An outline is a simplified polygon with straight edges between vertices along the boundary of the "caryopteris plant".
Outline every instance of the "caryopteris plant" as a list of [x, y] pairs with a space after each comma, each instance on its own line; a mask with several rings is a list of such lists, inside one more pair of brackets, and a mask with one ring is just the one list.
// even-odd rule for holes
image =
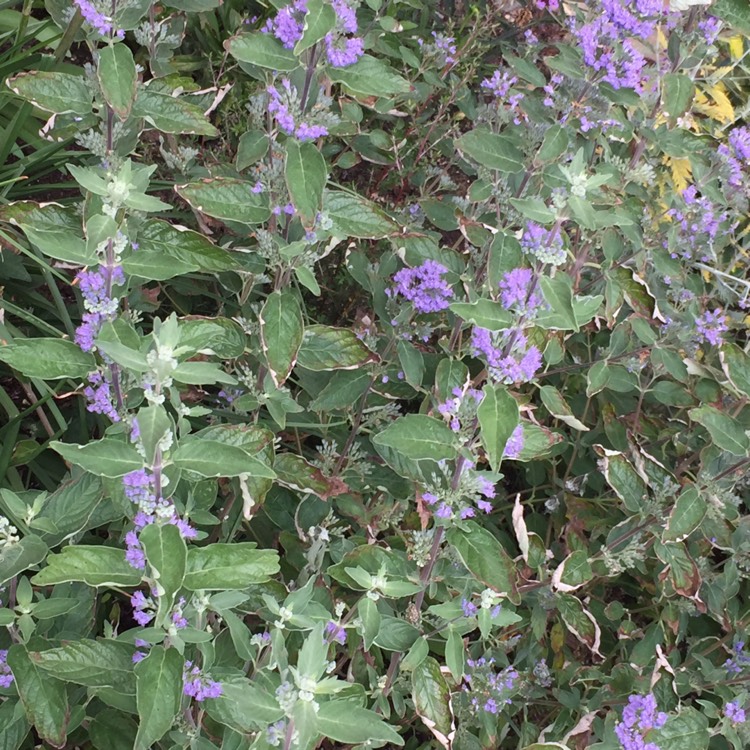
[[[0, 17], [6, 99], [16, 114], [6, 123], [0, 236], [0, 747], [160, 750], [332, 750], [345, 747], [465, 750], [740, 750], [748, 746], [750, 591], [750, 360], [747, 337], [750, 167], [747, 0], [535, 0], [470, 4], [411, 0], [302, 0], [245, 5], [235, 0], [75, 0], [27, 1], [22, 12]], [[35, 51], [24, 66], [16, 53], [26, 45]]]

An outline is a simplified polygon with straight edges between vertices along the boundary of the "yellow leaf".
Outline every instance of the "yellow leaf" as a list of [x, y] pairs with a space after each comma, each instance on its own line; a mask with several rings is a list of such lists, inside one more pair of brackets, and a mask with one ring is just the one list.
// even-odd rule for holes
[[[694, 108], [698, 111], [723, 124], [734, 121], [735, 117], [734, 110], [730, 100], [726, 93], [726, 89], [722, 83], [718, 83], [715, 85], [706, 87], [703, 92], [697, 90]], [[709, 102], [705, 95], [706, 93], [713, 101]]]
[[671, 168], [672, 184], [676, 191], [681, 192], [686, 189], [691, 182], [692, 174], [692, 166], [690, 160], [686, 158], [667, 157], [667, 162]]
[[732, 58], [736, 60], [742, 57], [744, 50], [743, 38], [739, 35], [736, 35], [728, 40], [729, 50]]

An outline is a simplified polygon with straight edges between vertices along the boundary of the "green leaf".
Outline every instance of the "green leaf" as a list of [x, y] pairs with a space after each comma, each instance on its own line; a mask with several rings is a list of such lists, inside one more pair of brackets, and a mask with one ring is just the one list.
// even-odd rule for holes
[[294, 54], [298, 56], [304, 51], [323, 39], [334, 27], [336, 22], [336, 15], [333, 6], [323, 0], [307, 0], [307, 13], [305, 17], [302, 37], [296, 44], [294, 48]]
[[382, 239], [398, 231], [398, 226], [390, 217], [375, 204], [359, 196], [340, 191], [327, 191], [324, 196], [324, 209], [333, 224], [332, 234], [345, 238], [350, 237], [364, 239]]
[[644, 481], [629, 462], [620, 454], [604, 455], [603, 461], [605, 478], [616, 494], [631, 513], [637, 513], [641, 511], [648, 491]]
[[412, 672], [412, 697], [417, 715], [444, 746], [448, 746], [448, 738], [455, 730], [452, 712], [450, 706], [450, 691], [442, 674], [439, 663], [433, 657], [427, 657]]
[[240, 180], [222, 177], [202, 180], [198, 182], [175, 187], [176, 192], [196, 210], [218, 219], [237, 222], [251, 225], [263, 223], [270, 217], [270, 209], [263, 194], [256, 194], [252, 192], [250, 183]]
[[239, 140], [235, 163], [237, 170], [241, 171], [263, 158], [268, 151], [270, 143], [268, 136], [262, 130], [254, 130], [243, 133]]
[[139, 539], [150, 567], [154, 583], [153, 587], [158, 591], [159, 605], [154, 627], [162, 627], [167, 625], [176, 595], [182, 586], [187, 571], [187, 547], [177, 525], [152, 523], [141, 531]]
[[124, 259], [122, 263], [122, 268], [128, 276], [134, 276], [149, 281], [163, 281], [199, 270], [199, 266], [195, 262], [159, 252], [150, 252], [146, 250], [140, 250], [129, 257]]
[[555, 571], [552, 577], [552, 584], [554, 589], [564, 592], [569, 592], [578, 589], [592, 579], [593, 575], [588, 555], [584, 550], [576, 550], [565, 558]]
[[316, 218], [322, 207], [323, 193], [327, 179], [327, 169], [325, 159], [317, 147], [312, 143], [299, 143], [295, 140], [291, 139], [286, 142], [285, 180], [292, 202], [300, 215], [304, 225], [310, 227], [315, 225]]
[[279, 387], [285, 382], [294, 366], [298, 352], [303, 340], [304, 328], [302, 312], [296, 295], [290, 292], [273, 291], [268, 296], [259, 316], [262, 347], [270, 373], [275, 385]]
[[538, 198], [529, 198], [521, 199], [511, 198], [510, 202], [523, 216], [535, 222], [543, 224], [548, 224], [554, 221], [555, 217], [555, 213], [546, 205], [544, 201]]
[[571, 330], [578, 331], [579, 327], [573, 305], [573, 299], [571, 281], [569, 276], [565, 274], [558, 274], [554, 279], [544, 276], [540, 278], [540, 286], [545, 299], [549, 305], [552, 312], [563, 330]]
[[499, 303], [486, 299], [480, 299], [472, 303], [452, 303], [448, 308], [464, 320], [491, 331], [504, 330], [513, 326], [517, 319]]
[[139, 718], [139, 725], [134, 750], [148, 750], [170, 730], [180, 709], [183, 681], [183, 658], [175, 648], [165, 648], [161, 646], [154, 646], [146, 658], [135, 665], [136, 683], [136, 700]]
[[397, 352], [400, 364], [403, 371], [407, 383], [418, 390], [421, 386], [425, 370], [424, 359], [421, 352], [412, 344], [406, 341], [399, 340], [397, 344]]
[[173, 96], [167, 91], [153, 89], [142, 85], [138, 90], [137, 97], [132, 109], [132, 115], [141, 118], [158, 130], [165, 133], [203, 135], [209, 137], [216, 137], [218, 133], [217, 129], [209, 122], [200, 107], [181, 98]]
[[489, 458], [492, 469], [497, 471], [501, 464], [506, 444], [519, 422], [519, 413], [517, 401], [510, 394], [505, 386], [499, 384], [494, 386], [487, 384], [483, 390], [484, 395], [477, 412], [480, 428], [480, 438]]
[[134, 587], [141, 583], [141, 573], [126, 561], [124, 549], [100, 546], [71, 545], [63, 548], [60, 554], [50, 554], [47, 558], [47, 566], [32, 578], [32, 584], [40, 586], [45, 586], [73, 582], [82, 582], [93, 587], [106, 586]]
[[567, 130], [562, 126], [557, 123], [548, 128], [545, 133], [543, 141], [537, 156], [537, 160], [542, 163], [555, 161], [564, 153], [568, 146], [569, 138]]
[[662, 728], [648, 733], [647, 739], [656, 743], [661, 750], [705, 750], [709, 745], [710, 736], [707, 717], [693, 707], [683, 707], [677, 716], [670, 716]]
[[[38, 735], [54, 747], [62, 748], [66, 745], [68, 723], [70, 714], [65, 685], [61, 682], [52, 678], [33, 661], [25, 646], [16, 643], [8, 649], [7, 662], [13, 673], [15, 683], [28, 720], [34, 727]], [[33, 640], [29, 645], [34, 648], [39, 648]]]
[[[746, 34], [750, 34], [750, 6], [743, 0], [717, 0], [710, 8], [710, 13], [715, 16], [725, 21], [727, 27], [737, 32], [743, 31]], [[686, 750], [692, 750], [692, 748], [686, 748]]]
[[5, 346], [0, 346], [0, 360], [22, 373], [25, 377], [51, 380], [67, 378], [82, 379], [96, 368], [96, 361], [91, 353], [84, 352], [73, 342], [65, 339], [51, 338], [34, 338], [32, 339], [17, 339]]
[[234, 359], [241, 356], [245, 352], [246, 336], [241, 327], [234, 321], [228, 318], [206, 318], [195, 316], [190, 318], [182, 318], [180, 328], [180, 346], [189, 348], [192, 353], [206, 354], [215, 356], [222, 360]]
[[734, 344], [724, 344], [720, 350], [720, 358], [723, 370], [726, 376], [733, 386], [744, 395], [750, 397], [750, 357], [739, 347]]
[[376, 604], [373, 600], [365, 596], [360, 601], [357, 608], [357, 613], [362, 621], [363, 629], [363, 641], [365, 650], [369, 651], [379, 632], [381, 621], [381, 617]]
[[172, 455], [172, 462], [180, 468], [191, 471], [204, 477], [232, 477], [246, 474], [253, 477], [273, 479], [277, 476], [268, 466], [239, 447], [225, 444], [213, 440], [199, 439], [192, 439], [191, 442], [182, 442]]
[[55, 259], [79, 265], [91, 265], [97, 262], [97, 255], [93, 248], [89, 251], [81, 234], [81, 219], [69, 210], [55, 203], [40, 204], [29, 201], [22, 201], [0, 207], [0, 220], [8, 222], [21, 228], [32, 243], [44, 254]]
[[36, 71], [24, 72], [7, 80], [8, 87], [16, 94], [40, 109], [57, 114], [64, 114], [69, 113], [81, 116], [90, 115], [92, 107], [92, 94], [83, 76], [73, 75], [60, 72]]
[[466, 568], [482, 583], [497, 592], [508, 595], [512, 602], [516, 599], [516, 570], [512, 559], [492, 533], [475, 522], [470, 521], [463, 524], [463, 528], [453, 527], [448, 529], [446, 537], [448, 541], [458, 554]]
[[404, 746], [404, 740], [391, 725], [382, 720], [380, 716], [373, 711], [359, 707], [346, 700], [332, 700], [320, 704], [317, 716], [317, 730], [326, 737], [336, 742], [346, 745], [375, 742], [389, 745]]
[[419, 414], [410, 414], [397, 419], [372, 438], [374, 445], [381, 445], [391, 448], [410, 459], [431, 459], [436, 461], [455, 458], [457, 454], [455, 435], [445, 423], [432, 417]]
[[457, 149], [483, 167], [500, 171], [506, 173], [517, 173], [523, 169], [524, 158], [522, 153], [507, 136], [496, 134], [481, 128], [470, 131], [456, 140], [455, 145]]
[[218, 543], [200, 547], [191, 547], [188, 552], [187, 569], [183, 586], [192, 591], [201, 590], [243, 589], [252, 584], [263, 583], [279, 571], [278, 552], [268, 549], [257, 550], [254, 543], [239, 543], [227, 544]]
[[232, 728], [236, 731], [243, 733], [253, 732], [283, 718], [284, 714], [273, 695], [258, 685], [251, 684], [248, 680], [234, 677], [229, 679], [222, 679], [222, 695], [218, 698], [205, 701], [206, 712], [215, 720]]
[[700, 524], [707, 513], [707, 502], [697, 487], [693, 486], [686, 486], [679, 496], [671, 512], [662, 538], [664, 542], [685, 540]]
[[112, 687], [126, 693], [135, 694], [135, 684], [132, 658], [133, 646], [110, 639], [95, 640], [83, 639], [68, 644], [60, 648], [29, 652], [29, 658], [42, 670], [57, 679], [93, 688], [104, 687]]
[[137, 75], [134, 59], [131, 51], [123, 42], [100, 48], [97, 70], [97, 76], [106, 101], [114, 112], [123, 120], [127, 119], [135, 99]]
[[356, 369], [369, 362], [377, 361], [377, 356], [364, 345], [351, 330], [320, 325], [312, 325], [305, 329], [303, 341], [298, 354], [297, 361], [298, 365], [308, 370], [319, 371], [343, 369]]
[[139, 433], [139, 439], [144, 449], [144, 456], [148, 464], [153, 463], [160, 443], [164, 438], [167, 432], [172, 429], [172, 421], [162, 405], [154, 405], [140, 408], [137, 414], [137, 422]]
[[695, 88], [693, 82], [687, 75], [679, 73], [667, 73], [662, 80], [662, 100], [665, 113], [672, 119], [682, 116], [690, 107], [694, 96]]
[[143, 459], [132, 446], [112, 438], [105, 438], [84, 445], [68, 444], [57, 441], [50, 441], [50, 447], [61, 455], [65, 460], [86, 470], [97, 476], [103, 476], [113, 478], [121, 477], [130, 472], [143, 468]]
[[452, 625], [449, 629], [445, 647], [445, 655], [446, 663], [456, 683], [460, 683], [464, 673], [465, 661], [465, 652], [463, 639], [457, 630]]
[[356, 94], [379, 97], [390, 97], [397, 94], [407, 93], [412, 89], [408, 81], [398, 74], [382, 60], [368, 55], [363, 55], [355, 64], [346, 67], [338, 68], [329, 65], [327, 69], [328, 77], [334, 82], [340, 83]]
[[747, 455], [750, 443], [742, 425], [735, 419], [712, 406], [706, 405], [693, 409], [688, 412], [691, 419], [705, 427], [709, 433], [716, 446], [735, 455], [742, 456]]
[[574, 416], [566, 401], [554, 386], [544, 386], [540, 388], [540, 394], [542, 402], [552, 416], [560, 420], [569, 426], [580, 431], [589, 431], [589, 428]]
[[179, 225], [156, 219], [148, 219], [138, 230], [139, 255], [142, 252], [153, 254], [157, 253], [195, 267], [203, 271], [217, 273], [236, 269], [239, 265], [229, 252], [219, 247], [202, 235]]
[[281, 44], [273, 35], [260, 32], [246, 34], [241, 34], [227, 39], [224, 43], [224, 47], [233, 57], [241, 62], [248, 63], [264, 68], [280, 72], [290, 72], [299, 66], [299, 60], [291, 50], [284, 48]]
[[98, 712], [89, 725], [89, 736], [94, 747], [98, 750], [132, 750], [137, 732], [137, 725], [132, 719], [119, 711], [107, 708]]
[[197, 385], [221, 383], [234, 385], [238, 382], [235, 377], [225, 372], [218, 363], [199, 361], [187, 361], [179, 364], [171, 373], [171, 377], [177, 382], [185, 384], [193, 384]]
[[48, 553], [48, 546], [40, 537], [29, 533], [16, 543], [5, 544], [0, 552], [0, 585], [4, 584], [20, 573], [43, 561]]

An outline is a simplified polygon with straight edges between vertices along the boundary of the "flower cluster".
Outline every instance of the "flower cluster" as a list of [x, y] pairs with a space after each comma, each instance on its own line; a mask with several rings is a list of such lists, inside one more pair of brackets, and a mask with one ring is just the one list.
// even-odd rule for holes
[[[74, 0], [75, 4], [79, 9], [84, 20], [98, 33], [102, 36], [108, 36], [113, 33], [114, 29], [113, 24], [111, 19], [99, 10], [91, 0]], [[119, 38], [123, 39], [125, 34], [123, 30], [116, 30], [115, 35]]]
[[524, 98], [524, 94], [517, 91], [510, 93], [514, 85], [518, 82], [518, 78], [505, 68], [499, 68], [494, 71], [492, 77], [484, 79], [481, 84], [481, 87], [492, 94], [497, 101], [497, 103], [505, 106], [516, 115], [514, 122], [519, 125], [523, 115], [519, 108], [519, 104]]
[[282, 131], [288, 135], [292, 135], [302, 142], [315, 140], [328, 134], [328, 128], [323, 124], [303, 120], [299, 107], [296, 90], [287, 78], [282, 78], [280, 89], [272, 85], [266, 89], [269, 96], [268, 111], [273, 114], [277, 124]]
[[451, 520], [457, 517], [462, 520], [475, 517], [477, 509], [489, 514], [494, 508], [490, 500], [496, 496], [494, 483], [485, 476], [473, 470], [474, 465], [467, 461], [466, 468], [462, 473], [457, 487], [455, 489], [446, 476], [446, 481], [441, 482], [433, 475], [429, 490], [421, 494], [422, 500], [429, 506], [434, 508], [434, 514], [436, 518], [444, 520]]
[[522, 424], [518, 424], [507, 441], [504, 449], [503, 458], [516, 459], [520, 456], [524, 446], [524, 434]]
[[294, 0], [291, 4], [280, 9], [274, 18], [268, 20], [262, 30], [265, 33], [273, 33], [286, 49], [292, 49], [302, 36], [304, 27], [304, 19], [307, 12], [307, 0]]
[[326, 641], [329, 643], [335, 642], [345, 646], [347, 638], [346, 631], [339, 622], [330, 621], [326, 624], [324, 633]]
[[499, 284], [501, 295], [501, 303], [505, 309], [514, 311], [528, 318], [533, 316], [544, 305], [544, 300], [537, 286], [537, 278], [531, 269], [525, 268], [517, 268], [505, 274]]
[[628, 705], [623, 709], [622, 720], [615, 725], [615, 732], [623, 750], [659, 750], [657, 745], [651, 742], [645, 742], [645, 734], [652, 729], [662, 728], [668, 719], [667, 713], [657, 711], [656, 699], [651, 693], [645, 696], [637, 695], [631, 695], [628, 700]]
[[750, 164], [750, 127], [744, 126], [733, 129], [729, 136], [728, 142], [720, 145], [716, 151], [723, 161], [727, 172], [727, 183], [732, 187], [740, 187], [743, 183], [743, 172]]
[[364, 53], [364, 40], [356, 36], [358, 28], [355, 10], [347, 0], [332, 0], [332, 6], [336, 14], [336, 29], [325, 36], [326, 54], [328, 62], [331, 66], [339, 68], [354, 64]]
[[484, 396], [483, 392], [476, 389], [455, 387], [452, 391], [453, 397], [438, 405], [438, 411], [448, 422], [453, 432], [458, 432], [464, 429], [473, 429], [473, 423], [477, 415], [477, 409]]
[[724, 715], [734, 724], [741, 724], [746, 722], [746, 713], [744, 709], [740, 707], [739, 703], [735, 701], [726, 703], [724, 710]]
[[156, 610], [156, 606], [154, 602], [150, 597], [146, 597], [141, 591], [136, 591], [131, 597], [130, 603], [133, 609], [133, 619], [144, 628], [154, 618]]
[[467, 659], [467, 665], [470, 671], [464, 676], [464, 682], [462, 689], [468, 698], [470, 706], [475, 713], [496, 714], [506, 705], [511, 703], [512, 696], [517, 688], [517, 682], [519, 674], [515, 668], [511, 666], [497, 671], [494, 658], [482, 657], [478, 659]]
[[707, 311], [695, 319], [695, 325], [696, 331], [700, 339], [709, 344], [716, 346], [721, 345], [723, 340], [722, 334], [728, 331], [727, 319], [723, 312], [720, 308], [716, 308], [713, 312]]
[[746, 654], [744, 651], [745, 641], [737, 641], [733, 647], [733, 653], [731, 657], [727, 659], [724, 666], [730, 674], [741, 674], [746, 667], [750, 666], [750, 654]]
[[550, 231], [533, 222], [527, 222], [526, 226], [521, 238], [520, 243], [524, 251], [535, 257], [540, 261], [557, 266], [563, 264], [566, 259], [566, 253], [560, 228], [556, 224]]
[[209, 698], [217, 698], [221, 696], [223, 692], [221, 683], [213, 680], [202, 672], [198, 667], [193, 665], [192, 661], [186, 661], [183, 676], [184, 684], [183, 691], [184, 695], [194, 698], [196, 701], [201, 702]]
[[112, 422], [119, 422], [120, 418], [113, 400], [111, 382], [106, 375], [97, 370], [89, 374], [88, 379], [90, 385], [86, 386], [83, 391], [87, 401], [87, 411], [107, 416]]
[[0, 515], [0, 550], [3, 550], [7, 546], [15, 544], [19, 542], [18, 531], [16, 527], [10, 523], [7, 517]]
[[393, 291], [386, 289], [386, 294], [394, 293], [402, 296], [411, 302], [417, 312], [427, 313], [440, 311], [448, 307], [453, 296], [453, 292], [450, 286], [443, 277], [449, 271], [446, 267], [434, 260], [426, 260], [423, 264], [414, 268], [405, 268], [395, 274], [393, 278], [396, 285]]
[[0, 649], [0, 687], [5, 688], [10, 687], [14, 680], [14, 677], [7, 663], [7, 657], [8, 651], [5, 649]]
[[475, 326], [472, 331], [471, 346], [472, 355], [485, 359], [490, 376], [493, 380], [509, 384], [514, 383], [527, 382], [533, 379], [542, 364], [542, 355], [538, 347], [529, 344], [526, 336], [516, 329], [494, 332]]
[[84, 306], [87, 311], [82, 317], [82, 324], [76, 329], [75, 340], [82, 350], [91, 351], [94, 346], [94, 340], [104, 321], [112, 317], [117, 311], [119, 302], [117, 298], [112, 297], [112, 285], [124, 285], [125, 279], [121, 266], [116, 266], [110, 269], [103, 267], [97, 271], [80, 271], [76, 279], [84, 299]]
[[676, 251], [671, 253], [672, 258], [681, 257], [686, 260], [698, 260], [705, 263], [710, 261], [711, 257], [707, 251], [712, 251], [715, 241], [728, 217], [727, 212], [717, 212], [715, 206], [709, 198], [704, 196], [698, 198], [696, 186], [690, 186], [682, 192], [682, 198], [685, 204], [684, 208], [674, 208], [669, 210], [667, 214], [675, 224], [676, 235], [674, 241]]

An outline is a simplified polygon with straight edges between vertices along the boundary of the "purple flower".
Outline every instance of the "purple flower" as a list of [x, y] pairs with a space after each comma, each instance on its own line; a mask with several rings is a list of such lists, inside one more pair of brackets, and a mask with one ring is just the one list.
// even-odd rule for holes
[[131, 605], [133, 608], [133, 617], [138, 624], [145, 627], [154, 617], [155, 613], [155, 607], [153, 602], [150, 598], [146, 598], [142, 591], [136, 591], [131, 597]]
[[[111, 20], [97, 9], [93, 3], [89, 0], [74, 0], [75, 4], [79, 9], [84, 20], [102, 36], [109, 36], [113, 31], [113, 26]], [[116, 35], [121, 38], [125, 35], [122, 30], [118, 30]]]
[[[475, 326], [472, 333], [471, 349], [474, 356], [481, 356], [486, 360], [489, 373], [493, 380], [506, 383], [527, 382], [533, 379], [542, 363], [542, 356], [540, 350], [535, 346], [529, 346], [526, 337], [521, 333], [510, 331], [499, 332], [495, 335], [488, 330]], [[506, 354], [504, 349], [510, 347], [510, 353]]]
[[426, 313], [439, 311], [447, 308], [453, 296], [453, 292], [449, 284], [441, 277], [449, 271], [446, 267], [434, 260], [426, 260], [423, 264], [414, 268], [405, 268], [394, 275], [393, 279], [396, 283], [395, 293], [404, 297], [412, 303], [416, 311]]
[[722, 342], [722, 334], [728, 330], [728, 326], [726, 322], [726, 317], [720, 308], [716, 308], [712, 313], [708, 311], [695, 319], [695, 325], [697, 333], [702, 340], [712, 345], [719, 346]]
[[455, 38], [439, 33], [433, 31], [432, 34], [434, 41], [434, 46], [442, 60], [442, 65], [453, 65], [456, 61], [455, 56], [457, 52], [457, 48], [455, 44]]
[[745, 723], [746, 719], [746, 714], [744, 709], [740, 707], [739, 702], [728, 702], [724, 708], [724, 715], [731, 720], [733, 724], [738, 724]]
[[466, 599], [461, 599], [461, 606], [462, 612], [464, 617], [469, 618], [474, 617], [478, 614], [478, 609], [477, 605]]
[[510, 89], [518, 80], [517, 76], [511, 75], [509, 71], [501, 68], [497, 68], [491, 78], [484, 79], [481, 84], [481, 88], [488, 90], [497, 98], [504, 99], [507, 95]]
[[358, 28], [355, 9], [345, 0], [332, 0], [331, 4], [336, 14], [337, 20], [337, 26], [342, 33], [355, 34]]
[[336, 642], [342, 645], [346, 644], [347, 637], [346, 630], [338, 623], [330, 620], [325, 627], [325, 640], [329, 643]]
[[0, 687], [5, 688], [10, 687], [14, 680], [14, 677], [10, 668], [7, 664], [7, 656], [8, 652], [5, 648], [0, 651]]
[[129, 531], [125, 537], [125, 542], [127, 546], [126, 553], [126, 559], [131, 566], [137, 569], [141, 570], [145, 569], [145, 556], [135, 531]]
[[193, 697], [196, 701], [201, 702], [209, 698], [217, 698], [221, 696], [223, 691], [220, 683], [212, 680], [190, 661], [186, 661], [183, 674], [184, 685], [183, 689], [183, 693], [188, 696]]
[[184, 616], [183, 611], [186, 601], [182, 596], [175, 606], [171, 614], [170, 619], [175, 628], [179, 629], [183, 629], [188, 626], [189, 622]]
[[[288, 135], [292, 135], [301, 141], [311, 141], [328, 134], [326, 126], [303, 122], [297, 123], [295, 116], [300, 117], [298, 111], [299, 107], [295, 104], [296, 92], [287, 78], [282, 78], [280, 90], [274, 86], [268, 86], [267, 91], [269, 98], [268, 111], [273, 115], [280, 129]], [[252, 190], [256, 192], [257, 183]]]
[[325, 38], [327, 60], [331, 66], [339, 68], [346, 67], [355, 63], [364, 53], [364, 40], [358, 37], [336, 37], [329, 33]]
[[665, 712], [657, 712], [656, 698], [651, 694], [645, 696], [637, 695], [631, 695], [628, 700], [628, 705], [623, 709], [622, 720], [615, 725], [615, 731], [623, 750], [659, 750], [655, 743], [645, 743], [644, 735], [652, 729], [662, 728], [669, 717]]
[[98, 334], [100, 328], [103, 321], [102, 316], [96, 313], [91, 313], [87, 312], [82, 315], [82, 323], [76, 329], [74, 339], [75, 342], [83, 351], [88, 352], [94, 348], [94, 340]]
[[728, 672], [732, 674], [740, 674], [750, 663], [750, 655], [744, 653], [745, 641], [738, 641], [734, 644], [733, 651], [733, 656], [729, 659], [727, 659], [724, 665]]
[[729, 135], [728, 142], [719, 146], [717, 152], [722, 159], [728, 172], [727, 181], [731, 187], [741, 187], [743, 180], [743, 172], [750, 164], [750, 127], [743, 126], [734, 129]]
[[153, 477], [148, 472], [145, 468], [126, 473], [122, 478], [125, 496], [132, 502], [141, 505], [155, 503], [155, 496], [152, 481]]
[[484, 497], [489, 498], [494, 498], [496, 493], [495, 492], [495, 485], [484, 477], [478, 476], [477, 481], [479, 491]]
[[505, 273], [499, 285], [501, 293], [501, 302], [504, 308], [508, 310], [514, 309], [521, 314], [532, 315], [541, 307], [544, 301], [541, 295], [537, 290], [536, 280], [533, 270], [526, 268], [517, 268], [509, 272]]
[[524, 446], [524, 439], [523, 426], [518, 424], [506, 443], [503, 454], [504, 458], [517, 459], [520, 455]]
[[549, 263], [556, 266], [564, 263], [566, 259], [566, 253], [560, 228], [556, 226], [549, 230], [533, 222], [528, 221], [520, 242], [524, 251], [534, 256], [542, 262]]
[[269, 19], [262, 31], [267, 34], [272, 32], [285, 48], [292, 49], [303, 35], [305, 14], [307, 13], [307, 0], [295, 0], [291, 4], [279, 10], [274, 19]]
[[93, 371], [88, 377], [90, 385], [84, 388], [84, 395], [87, 400], [87, 411], [107, 416], [113, 422], [120, 422], [120, 417], [113, 402], [110, 383], [100, 371]]

